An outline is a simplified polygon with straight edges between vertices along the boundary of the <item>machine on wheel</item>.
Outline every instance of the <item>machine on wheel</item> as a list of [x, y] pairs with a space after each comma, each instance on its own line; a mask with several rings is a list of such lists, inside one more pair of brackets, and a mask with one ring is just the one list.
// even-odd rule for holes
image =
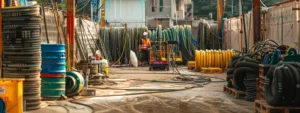
[[149, 55], [150, 56], [149, 59], [149, 69], [150, 71], [155, 69], [168, 70], [169, 70], [169, 62], [168, 58], [169, 50], [168, 42], [162, 41], [153, 41], [155, 42], [151, 42], [150, 46]]

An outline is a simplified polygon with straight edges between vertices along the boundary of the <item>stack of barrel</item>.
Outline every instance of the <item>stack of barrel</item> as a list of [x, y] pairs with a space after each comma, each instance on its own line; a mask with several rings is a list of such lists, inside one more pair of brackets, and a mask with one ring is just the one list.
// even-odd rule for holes
[[61, 44], [43, 44], [41, 45], [42, 49], [42, 68], [41, 75], [42, 83], [41, 96], [46, 100], [54, 100], [58, 99], [63, 95], [65, 95], [65, 84], [66, 78], [65, 80], [66, 74], [66, 62], [65, 49], [65, 45]]
[[23, 92], [24, 106], [26, 110], [32, 110], [40, 108], [41, 98], [40, 94], [41, 82], [40, 78], [41, 64], [41, 20], [39, 6], [33, 6], [29, 7], [25, 7], [3, 8], [2, 11], [2, 23], [3, 53], [3, 78], [25, 78], [23, 85]]

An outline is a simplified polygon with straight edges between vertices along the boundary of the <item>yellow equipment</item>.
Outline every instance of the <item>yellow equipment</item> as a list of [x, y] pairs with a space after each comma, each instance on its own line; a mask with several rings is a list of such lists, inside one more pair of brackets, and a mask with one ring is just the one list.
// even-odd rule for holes
[[195, 68], [199, 70], [200, 69], [202, 68], [213, 67], [223, 68], [222, 69], [228, 68], [229, 62], [231, 57], [237, 54], [237, 53], [232, 50], [200, 50], [201, 51], [197, 50], [195, 52]]
[[177, 41], [168, 41], [168, 48], [170, 55], [170, 57], [169, 61], [174, 61], [173, 65], [174, 64], [182, 62], [182, 55], [181, 51], [173, 51], [172, 49], [179, 44], [178, 43]]
[[0, 99], [1, 97], [4, 101], [6, 105], [6, 112], [11, 113], [23, 113], [23, 83], [24, 79], [14, 79], [2, 78], [4, 79], [0, 79]]
[[151, 42], [150, 47], [149, 56], [149, 69], [150, 71], [154, 69], [152, 68], [157, 68], [169, 70], [169, 61], [172, 61], [172, 65], [175, 66], [176, 66], [176, 63], [182, 62], [182, 54], [180, 51], [178, 52], [173, 51], [173, 48], [179, 43], [176, 41], [153, 41], [155, 42]]
[[159, 68], [165, 70], [169, 70], [169, 60], [168, 62], [169, 48], [168, 43], [164, 41], [153, 41], [155, 42], [151, 42], [150, 46], [149, 55], [150, 56], [149, 59], [149, 71], [154, 70], [154, 68]]

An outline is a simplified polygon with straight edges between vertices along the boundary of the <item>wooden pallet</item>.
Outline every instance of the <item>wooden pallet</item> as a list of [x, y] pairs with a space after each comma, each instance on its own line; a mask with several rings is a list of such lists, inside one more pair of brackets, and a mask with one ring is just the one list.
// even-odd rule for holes
[[223, 69], [221, 68], [213, 67], [209, 67], [207, 68], [201, 67], [201, 72], [203, 73], [210, 74], [223, 73]]
[[266, 101], [264, 100], [256, 100], [254, 103], [254, 110], [255, 112], [253, 113], [270, 113], [274, 112], [279, 113], [300, 113], [300, 107], [276, 107], [268, 105]]
[[265, 90], [264, 92], [265, 84], [265, 77], [267, 73], [269, 68], [270, 68], [270, 65], [264, 64], [259, 64], [259, 80], [257, 82], [257, 94], [256, 99], [259, 100], [265, 100], [265, 95], [264, 97]]
[[265, 93], [264, 95], [265, 91], [264, 89], [265, 87], [264, 79], [263, 81], [262, 78], [258, 78], [260, 79], [257, 79], [257, 94], [256, 99], [259, 100], [265, 100], [265, 95], [264, 97]]
[[237, 99], [240, 98], [244, 98], [246, 94], [244, 91], [239, 91], [235, 89], [227, 87], [228, 86], [224, 86], [223, 91], [233, 96], [233, 97]]

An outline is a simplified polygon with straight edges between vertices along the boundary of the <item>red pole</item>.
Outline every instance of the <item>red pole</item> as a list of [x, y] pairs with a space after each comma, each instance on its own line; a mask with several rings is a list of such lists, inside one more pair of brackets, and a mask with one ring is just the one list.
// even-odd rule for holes
[[68, 45], [67, 47], [68, 51], [67, 49], [68, 58], [67, 62], [68, 66], [68, 72], [74, 65], [70, 62], [75, 62], [72, 60], [76, 59], [74, 57], [74, 40], [75, 32], [74, 28], [75, 28], [74, 24], [75, 16], [75, 5], [74, 0], [67, 0], [67, 35], [68, 41], [67, 45]]

